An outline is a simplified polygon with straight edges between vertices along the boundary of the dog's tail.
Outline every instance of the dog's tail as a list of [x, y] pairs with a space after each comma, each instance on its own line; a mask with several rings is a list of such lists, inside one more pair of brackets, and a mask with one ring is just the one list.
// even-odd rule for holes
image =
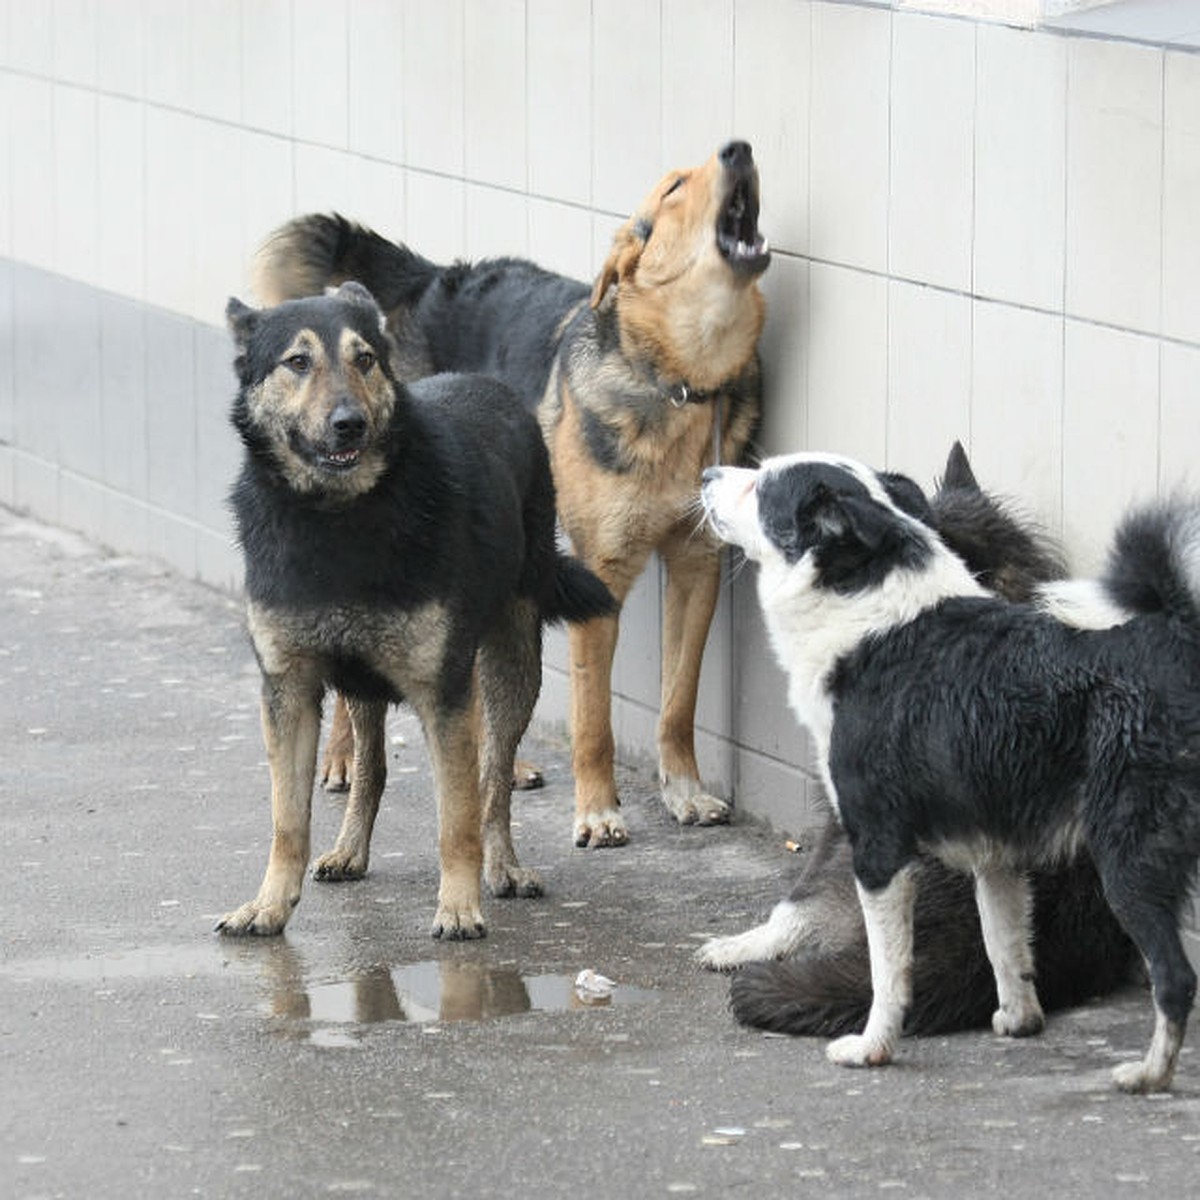
[[1108, 598], [1119, 607], [1133, 614], [1167, 613], [1200, 625], [1200, 500], [1176, 498], [1141, 508], [1130, 513], [1117, 529], [1101, 584]]
[[730, 1007], [736, 1020], [747, 1026], [790, 1035], [834, 1037], [863, 1029], [873, 997], [869, 969], [865, 954], [857, 953], [856, 949], [836, 954], [813, 954], [787, 960], [752, 963], [741, 967], [730, 981]]
[[618, 605], [607, 586], [578, 559], [559, 551], [556, 555], [553, 594], [543, 612], [544, 619], [549, 622], [581, 622], [597, 617], [611, 615], [617, 611]]
[[258, 252], [254, 266], [254, 289], [262, 303], [268, 306], [323, 292], [326, 288], [353, 279], [367, 288], [385, 312], [413, 306], [437, 276], [441, 268], [403, 245], [393, 243], [372, 230], [335, 213], [305, 215], [293, 219], [272, 233]]

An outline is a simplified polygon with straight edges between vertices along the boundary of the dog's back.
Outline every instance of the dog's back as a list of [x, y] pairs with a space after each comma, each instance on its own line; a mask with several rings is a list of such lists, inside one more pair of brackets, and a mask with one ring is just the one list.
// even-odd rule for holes
[[564, 320], [588, 298], [589, 286], [522, 259], [506, 257], [442, 266], [337, 214], [308, 214], [285, 224], [268, 239], [255, 261], [255, 288], [271, 303], [317, 293], [344, 280], [357, 280], [373, 294], [385, 314], [407, 365], [406, 378], [449, 371], [482, 374], [501, 380], [514, 390], [531, 411], [542, 400]]

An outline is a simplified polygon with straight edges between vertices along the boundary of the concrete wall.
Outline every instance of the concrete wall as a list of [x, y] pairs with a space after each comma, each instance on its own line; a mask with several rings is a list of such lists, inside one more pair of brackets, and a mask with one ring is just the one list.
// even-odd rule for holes
[[[233, 386], [221, 313], [229, 293], [247, 293], [247, 261], [262, 235], [294, 212], [339, 208], [436, 257], [521, 253], [583, 278], [594, 274], [613, 230], [668, 165], [699, 162], [731, 134], [751, 139], [762, 171], [764, 228], [774, 244], [765, 345], [765, 449], [833, 448], [931, 481], [954, 437], [966, 442], [983, 481], [1014, 496], [1067, 541], [1079, 569], [1093, 567], [1113, 520], [1128, 501], [1194, 478], [1196, 396], [1200, 393], [1200, 57], [1189, 34], [1129, 24], [1102, 38], [1046, 27], [1031, 31], [885, 4], [768, 0], [1, 0], [0, 38], [0, 500], [228, 588], [240, 577], [223, 500], [238, 454], [224, 417]], [[726, 589], [707, 660], [701, 709], [703, 771], [742, 805], [795, 829], [809, 804], [808, 750], [785, 708], [782, 680], [767, 654], [747, 577]], [[651, 571], [628, 606], [618, 667], [617, 733], [628, 753], [650, 752], [657, 704], [659, 578]], [[562, 640], [554, 641], [540, 717], [557, 722], [565, 711]]]

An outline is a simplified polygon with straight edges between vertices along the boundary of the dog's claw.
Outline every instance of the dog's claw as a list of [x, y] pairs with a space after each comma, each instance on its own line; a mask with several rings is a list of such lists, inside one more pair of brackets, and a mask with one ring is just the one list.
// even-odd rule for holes
[[367, 864], [364, 857], [356, 851], [335, 849], [319, 857], [313, 867], [313, 879], [324, 882], [337, 882], [360, 879], [366, 874]]
[[545, 786], [545, 780], [543, 772], [534, 764], [518, 759], [514, 764], [513, 771], [513, 785], [515, 790], [536, 790]]
[[698, 779], [677, 776], [663, 780], [662, 788], [663, 804], [680, 825], [699, 825], [703, 827], [730, 823], [732, 810], [726, 802], [704, 791]]
[[224, 936], [275, 936], [282, 932], [296, 904], [261, 904], [257, 901], [250, 901], [221, 918], [214, 927], [214, 931]]
[[431, 930], [431, 936], [436, 939], [450, 941], [463, 941], [479, 939], [486, 937], [486, 926], [481, 919], [465, 924], [460, 923], [457, 919], [449, 919], [444, 920], [436, 919]]
[[543, 885], [536, 871], [513, 864], [508, 864], [498, 868], [489, 868], [485, 866], [484, 877], [493, 896], [499, 898], [540, 898], [544, 893]]
[[582, 848], [601, 848], [622, 846], [627, 843], [629, 835], [622, 816], [618, 810], [610, 809], [598, 814], [587, 814], [576, 819], [573, 835], [575, 846]]

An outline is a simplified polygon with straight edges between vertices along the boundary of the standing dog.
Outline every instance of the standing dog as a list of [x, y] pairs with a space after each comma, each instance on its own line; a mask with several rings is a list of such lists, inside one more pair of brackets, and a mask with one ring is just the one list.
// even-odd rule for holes
[[789, 675], [789, 701], [815, 741], [821, 778], [848, 835], [870, 952], [873, 998], [865, 1030], [831, 1042], [828, 1057], [843, 1066], [879, 1065], [891, 1060], [912, 995], [914, 884], [922, 852], [970, 872], [999, 1000], [992, 1026], [999, 1035], [1023, 1036], [1039, 1032], [1044, 1020], [1034, 983], [1027, 870], [1091, 853], [1108, 902], [1147, 962], [1157, 1021], [1147, 1056], [1113, 1071], [1117, 1086], [1132, 1093], [1166, 1090], [1172, 1082], [1197, 982], [1182, 946], [1177, 924], [1200, 851], [1200, 503], [1162, 505], [1127, 517], [1116, 537], [1091, 628], [1080, 628], [1047, 611], [995, 599], [911, 507], [911, 484], [835, 456], [797, 455], [768, 461], [757, 471], [716, 467], [705, 473], [703, 505], [714, 528], [759, 564], [759, 595], [773, 647]]
[[[856, 896], [850, 844], [841, 825], [830, 811], [791, 895], [776, 905], [766, 922], [739, 934], [710, 939], [697, 954], [702, 965], [716, 970], [740, 968], [731, 986], [731, 1008], [743, 1024], [799, 1035], [836, 1036], [863, 1027], [873, 995], [866, 934]], [[988, 1026], [996, 1004], [995, 988], [974, 904], [970, 877], [926, 855], [920, 860], [914, 921], [913, 995], [905, 1026], [907, 1033], [928, 1034]], [[1075, 861], [1033, 874], [1035, 956], [1040, 1000], [1047, 1011], [1075, 1005], [1114, 989], [1134, 976], [1136, 953], [1106, 903], [1092, 862], [1085, 853]], [[907, 501], [989, 590], [1012, 602], [1029, 602], [1040, 585], [1063, 577], [1065, 569], [1059, 550], [979, 487], [962, 447], [956, 443], [926, 513], [915, 494]]]
[[338, 843], [314, 865], [319, 880], [355, 879], [366, 872], [371, 834], [386, 776], [384, 721], [387, 703], [408, 700], [422, 721], [433, 763], [438, 808], [441, 881], [433, 935], [457, 938], [481, 937], [480, 871], [496, 895], [539, 895], [537, 875], [519, 865], [511, 840], [509, 816], [513, 758], [540, 688], [542, 625], [550, 619], [582, 620], [610, 610], [613, 602], [597, 579], [556, 549], [553, 483], [537, 424], [507, 387], [480, 377], [438, 376], [407, 387], [396, 380], [384, 317], [365, 288], [349, 282], [330, 295], [257, 311], [231, 299], [226, 313], [236, 345], [239, 389], [231, 415], [246, 452], [231, 499], [245, 560], [249, 627], [262, 675], [262, 719], [271, 773], [273, 836], [266, 873], [256, 898], [224, 917], [217, 928], [229, 933], [278, 934], [298, 902], [309, 853], [309, 828], [322, 695], [330, 685], [346, 696], [356, 744], [351, 789]]
[[[553, 274], [525, 260], [506, 258], [442, 267], [337, 216], [310, 215], [294, 220], [271, 236], [259, 257], [255, 289], [270, 303], [305, 295], [346, 279], [358, 280], [376, 296], [405, 352], [408, 371], [473, 371], [501, 378], [537, 410], [552, 462], [560, 521], [579, 556], [622, 603], [655, 550], [667, 567], [658, 748], [663, 801], [680, 823], [728, 821], [729, 807], [701, 787], [694, 749], [694, 720], [701, 658], [719, 589], [718, 542], [695, 529], [692, 511], [705, 465], [740, 460], [758, 420], [760, 387], [757, 346], [766, 311], [757, 280], [769, 263], [769, 250], [758, 230], [759, 188], [751, 148], [732, 141], [700, 167], [668, 173], [618, 231], [594, 287]], [[628, 838], [615, 787], [610, 683], [619, 620], [615, 614], [570, 627], [571, 721], [576, 800], [573, 835], [578, 845], [616, 845]], [[336, 755], [327, 767], [335, 782], [340, 770]], [[341, 750], [336, 728], [330, 744]]]

